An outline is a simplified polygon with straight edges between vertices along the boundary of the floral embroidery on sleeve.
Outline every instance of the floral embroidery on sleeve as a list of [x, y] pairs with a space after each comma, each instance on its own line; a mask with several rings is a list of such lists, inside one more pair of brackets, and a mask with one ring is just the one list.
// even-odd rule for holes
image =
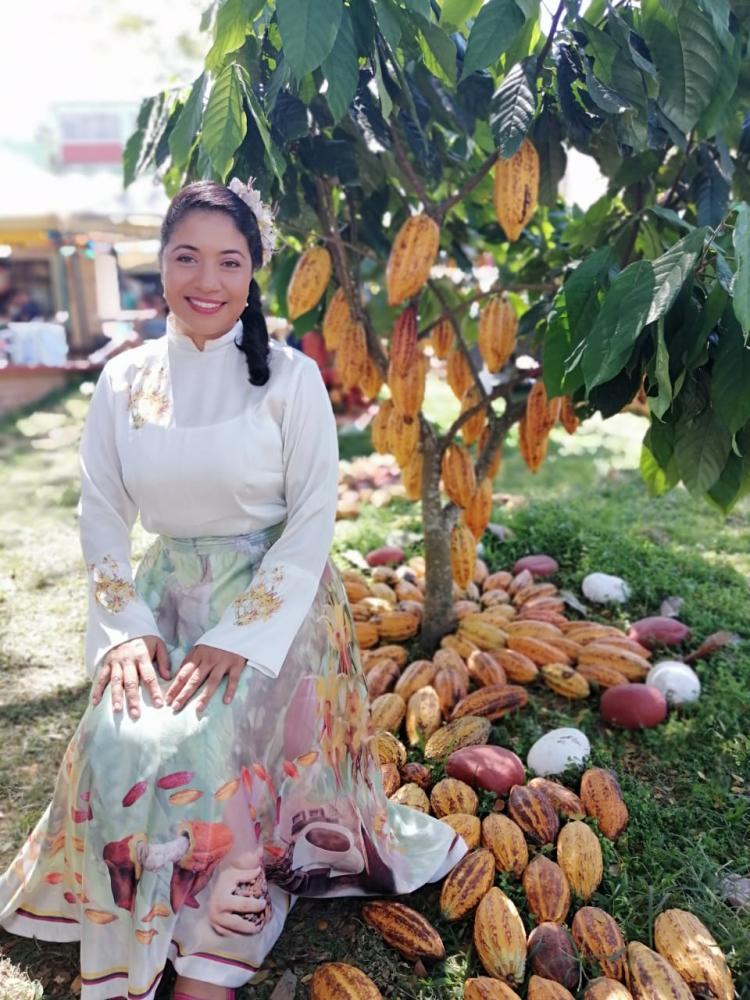
[[118, 565], [112, 556], [106, 554], [99, 565], [92, 564], [88, 567], [92, 575], [94, 583], [94, 597], [97, 603], [108, 611], [116, 614], [122, 612], [126, 605], [136, 597], [133, 585], [119, 574]]
[[164, 424], [171, 410], [168, 375], [166, 364], [150, 358], [137, 373], [132, 383], [128, 388], [128, 401], [127, 406], [132, 425], [136, 429], [141, 427], [146, 423]]
[[257, 620], [266, 621], [282, 607], [282, 600], [276, 588], [283, 582], [283, 571], [282, 567], [276, 567], [270, 574], [263, 570], [259, 571], [250, 587], [236, 598], [233, 602], [235, 613], [235, 624], [239, 626], [247, 625]]

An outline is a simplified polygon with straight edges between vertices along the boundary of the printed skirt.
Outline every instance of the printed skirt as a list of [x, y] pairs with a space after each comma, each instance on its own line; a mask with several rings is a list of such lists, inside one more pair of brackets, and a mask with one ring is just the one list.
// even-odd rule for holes
[[[180, 713], [153, 706], [142, 691], [140, 718], [113, 712], [108, 691], [97, 707], [89, 705], [65, 753], [51, 803], [0, 882], [0, 924], [12, 933], [52, 941], [80, 941], [82, 1000], [152, 1000], [168, 959], [180, 974], [222, 986], [237, 987], [250, 981], [281, 932], [295, 897], [403, 894], [443, 877], [467, 850], [463, 840], [445, 823], [385, 799], [378, 762], [368, 753], [369, 708], [351, 616], [341, 579], [329, 561], [314, 600], [277, 679], [246, 666], [231, 704], [223, 704], [224, 681], [199, 718], [191, 701]], [[224, 608], [249, 586], [263, 556], [282, 529], [278, 527], [232, 538], [157, 539], [136, 572], [135, 587], [152, 609], [170, 653], [173, 674], [197, 639], [218, 621]]]

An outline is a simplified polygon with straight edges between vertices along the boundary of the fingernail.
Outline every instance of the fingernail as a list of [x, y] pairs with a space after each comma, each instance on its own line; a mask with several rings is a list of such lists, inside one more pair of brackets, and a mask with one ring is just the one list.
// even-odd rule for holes
[[161, 707], [163, 703], [161, 699], [160, 698], [156, 698], [154, 702], [155, 706], [157, 707]]
[[225, 704], [227, 704], [231, 702], [231, 697], [229, 696], [224, 696], [223, 700]]

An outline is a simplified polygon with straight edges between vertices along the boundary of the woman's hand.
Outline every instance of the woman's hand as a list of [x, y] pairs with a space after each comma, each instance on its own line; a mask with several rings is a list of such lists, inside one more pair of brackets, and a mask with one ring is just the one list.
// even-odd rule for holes
[[264, 876], [262, 880], [265, 891], [260, 898], [242, 895], [243, 886], [256, 881], [261, 875], [262, 869], [259, 863], [257, 853], [249, 852], [215, 875], [212, 886], [208, 909], [209, 921], [214, 931], [221, 936], [233, 934], [252, 935], [262, 930], [270, 913], [270, 900]]
[[155, 707], [162, 707], [163, 701], [154, 666], [155, 659], [161, 677], [165, 680], [170, 679], [170, 662], [166, 647], [160, 636], [148, 635], [121, 643], [109, 651], [99, 672], [92, 690], [92, 704], [98, 704], [107, 685], [110, 685], [113, 708], [117, 713], [122, 710], [124, 696], [130, 716], [135, 719], [140, 716], [140, 685], [146, 688]]
[[166, 701], [176, 712], [182, 709], [198, 690], [203, 687], [196, 707], [198, 714], [204, 710], [225, 675], [228, 675], [228, 684], [223, 700], [226, 705], [232, 700], [236, 691], [240, 675], [246, 664], [246, 659], [239, 655], [207, 645], [198, 644], [189, 651], [179, 669], [166, 693]]

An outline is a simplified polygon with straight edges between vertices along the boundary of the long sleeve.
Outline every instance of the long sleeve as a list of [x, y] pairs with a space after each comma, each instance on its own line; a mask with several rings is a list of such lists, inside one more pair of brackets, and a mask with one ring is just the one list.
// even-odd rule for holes
[[116, 447], [114, 395], [105, 369], [100, 377], [93, 395], [82, 438], [80, 454], [81, 477], [80, 526], [81, 545], [89, 577], [89, 606], [86, 639], [86, 671], [93, 678], [104, 655], [113, 647], [129, 639], [151, 634], [159, 635], [152, 612], [134, 589], [130, 556], [130, 533], [137, 514], [137, 507], [124, 486], [120, 461]]
[[198, 642], [243, 655], [250, 665], [268, 676], [278, 676], [289, 648], [313, 602], [329, 553], [333, 537], [337, 497], [338, 447], [335, 423], [330, 402], [318, 369], [300, 356], [298, 369], [291, 378], [281, 423], [284, 479], [287, 513], [284, 531], [266, 553], [248, 589], [231, 603], [216, 626], [207, 631]]

